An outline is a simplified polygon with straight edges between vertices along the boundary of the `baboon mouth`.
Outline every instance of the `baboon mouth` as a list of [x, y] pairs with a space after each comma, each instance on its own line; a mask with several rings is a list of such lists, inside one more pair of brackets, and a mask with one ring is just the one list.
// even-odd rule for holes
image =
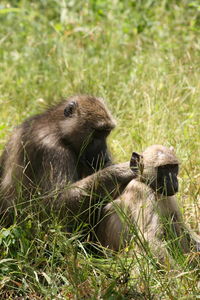
[[96, 158], [93, 159], [90, 161], [87, 160], [85, 161], [87, 165], [91, 168], [95, 170], [98, 170], [104, 167], [106, 163], [105, 160], [101, 159], [94, 159]]
[[157, 193], [162, 195], [165, 196], [171, 196], [175, 195], [178, 191], [172, 190], [164, 190], [161, 188], [157, 190]]

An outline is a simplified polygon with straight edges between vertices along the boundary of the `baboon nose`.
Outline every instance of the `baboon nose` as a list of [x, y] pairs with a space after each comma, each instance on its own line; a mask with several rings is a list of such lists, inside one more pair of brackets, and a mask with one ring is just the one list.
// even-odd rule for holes
[[174, 192], [177, 193], [178, 191], [178, 183], [177, 181], [174, 185]]

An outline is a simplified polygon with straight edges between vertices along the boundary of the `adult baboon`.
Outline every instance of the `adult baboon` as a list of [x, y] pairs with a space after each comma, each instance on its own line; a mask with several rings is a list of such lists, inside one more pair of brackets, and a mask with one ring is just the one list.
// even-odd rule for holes
[[177, 176], [178, 174], [179, 162], [174, 152], [173, 148], [168, 148], [161, 145], [154, 145], [149, 147], [140, 155], [133, 152], [130, 165], [134, 172], [139, 170], [137, 178], [132, 180], [127, 186], [122, 194], [119, 198], [108, 204], [103, 209], [101, 219], [96, 231], [97, 238], [103, 246], [117, 251], [122, 249], [132, 237], [141, 248], [148, 242], [148, 246], [152, 251], [159, 258], [162, 263], [166, 260], [167, 248], [164, 244], [163, 240], [169, 241], [174, 239], [173, 246], [177, 243], [177, 248], [184, 253], [189, 252], [192, 248], [199, 251], [200, 245], [200, 239], [192, 235], [183, 222], [181, 213], [178, 207], [175, 195], [178, 191], [178, 181]]
[[72, 227], [75, 219], [79, 222], [83, 221], [88, 222], [93, 210], [93, 205], [99, 201], [108, 194], [116, 194], [118, 190], [122, 190], [125, 186], [134, 176], [129, 167], [129, 163], [124, 163], [116, 165], [111, 165], [111, 160], [107, 147], [106, 138], [114, 127], [115, 123], [110, 113], [102, 100], [89, 96], [74, 96], [49, 109], [43, 113], [32, 117], [27, 120], [15, 129], [0, 159], [1, 170], [0, 185], [0, 210], [1, 214], [7, 211], [9, 207], [15, 207], [19, 201], [28, 203], [28, 200], [40, 197], [46, 211], [52, 209], [60, 214], [61, 217], [68, 217], [68, 221]]

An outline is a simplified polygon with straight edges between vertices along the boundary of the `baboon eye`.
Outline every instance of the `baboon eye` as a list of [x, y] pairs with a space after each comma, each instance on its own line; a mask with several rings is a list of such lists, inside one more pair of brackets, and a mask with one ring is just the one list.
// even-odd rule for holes
[[76, 105], [76, 102], [72, 101], [73, 102], [70, 102], [64, 110], [64, 116], [66, 117], [70, 117], [73, 113], [75, 109]]

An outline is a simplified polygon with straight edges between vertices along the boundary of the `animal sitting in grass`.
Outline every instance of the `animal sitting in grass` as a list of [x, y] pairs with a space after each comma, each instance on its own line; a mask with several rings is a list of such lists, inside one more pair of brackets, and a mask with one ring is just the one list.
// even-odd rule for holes
[[97, 229], [97, 237], [102, 246], [118, 251], [126, 246], [132, 238], [139, 247], [139, 248], [151, 253], [158, 258], [159, 263], [163, 264], [171, 258], [169, 254], [175, 255], [175, 249], [183, 253], [187, 253], [192, 250], [199, 251], [200, 245], [200, 237], [193, 235], [183, 222], [182, 216], [175, 195], [178, 191], [178, 180], [179, 162], [172, 147], [168, 148], [161, 145], [154, 145], [147, 148], [141, 155], [137, 153], [133, 152], [130, 164], [131, 169], [135, 172], [138, 172], [137, 178], [132, 180], [127, 186], [125, 190], [119, 198], [108, 204], [103, 209], [100, 222]]

